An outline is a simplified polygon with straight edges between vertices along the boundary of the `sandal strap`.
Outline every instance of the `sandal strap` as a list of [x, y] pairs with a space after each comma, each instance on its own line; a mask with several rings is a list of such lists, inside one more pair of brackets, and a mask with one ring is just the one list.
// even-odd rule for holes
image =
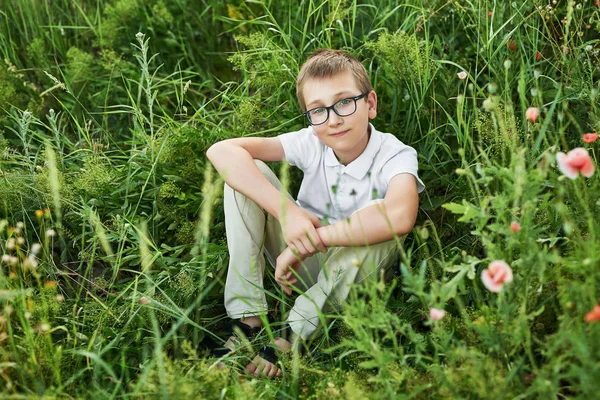
[[232, 336], [235, 332], [235, 328], [238, 328], [246, 337], [246, 338], [250, 339], [260, 332], [261, 328], [259, 327], [252, 327], [238, 320], [235, 320], [229, 325], [228, 330], [229, 332]]
[[265, 360], [274, 364], [278, 363], [278, 358], [275, 347], [270, 346], [264, 346], [258, 351], [259, 356]]

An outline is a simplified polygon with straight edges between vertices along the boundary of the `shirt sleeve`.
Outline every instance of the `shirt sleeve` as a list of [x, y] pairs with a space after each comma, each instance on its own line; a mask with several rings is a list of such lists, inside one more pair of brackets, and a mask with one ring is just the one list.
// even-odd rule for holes
[[306, 171], [317, 166], [318, 157], [321, 155], [321, 144], [316, 136], [312, 132], [312, 128], [309, 127], [298, 131], [282, 134], [278, 136], [282, 145], [284, 152], [286, 161], [290, 164], [297, 167], [303, 171]]
[[416, 179], [418, 193], [420, 193], [424, 190], [425, 186], [418, 175], [418, 168], [417, 153], [415, 149], [409, 146], [402, 144], [400, 148], [391, 154], [382, 167], [379, 176], [379, 178], [383, 187], [387, 188], [391, 179], [395, 176], [402, 173], [408, 173], [413, 175]]

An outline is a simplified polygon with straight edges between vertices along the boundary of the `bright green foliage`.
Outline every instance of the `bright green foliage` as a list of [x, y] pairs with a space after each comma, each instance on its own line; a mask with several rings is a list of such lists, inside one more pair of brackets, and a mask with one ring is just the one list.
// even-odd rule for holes
[[[595, 398], [600, 390], [600, 323], [585, 318], [600, 301], [600, 251], [598, 142], [584, 143], [582, 134], [600, 130], [599, 8], [593, 2], [404, 1], [304, 0], [279, 1], [97, 0], [39, 2], [8, 0], [0, 15], [0, 278], [0, 384], [9, 396], [92, 398], [288, 398], [332, 399], [435, 398]], [[222, 290], [228, 261], [221, 196], [223, 184], [205, 158], [206, 150], [218, 140], [256, 135], [272, 136], [306, 126], [295, 93], [296, 74], [307, 55], [321, 47], [344, 48], [364, 62], [378, 96], [377, 126], [418, 150], [421, 177], [428, 187], [420, 196], [421, 211], [414, 230], [399, 244], [400, 268], [392, 282], [376, 277], [354, 291], [340, 309], [328, 310], [327, 322], [305, 357], [282, 355], [283, 378], [270, 381], [245, 375], [242, 370], [278, 326], [273, 322], [245, 348], [224, 359], [225, 370], [207, 358], [207, 341], [220, 332], [225, 316]], [[557, 167], [557, 154], [583, 146], [597, 169], [591, 178], [568, 179]], [[510, 265], [514, 278], [496, 294], [483, 285], [481, 275], [495, 259]], [[266, 288], [272, 321], [279, 321], [294, 303], [267, 277]], [[293, 170], [281, 177], [296, 189], [301, 177]], [[429, 308], [446, 310], [440, 321], [431, 320]], [[527, 120], [527, 108], [539, 110], [537, 121]]]

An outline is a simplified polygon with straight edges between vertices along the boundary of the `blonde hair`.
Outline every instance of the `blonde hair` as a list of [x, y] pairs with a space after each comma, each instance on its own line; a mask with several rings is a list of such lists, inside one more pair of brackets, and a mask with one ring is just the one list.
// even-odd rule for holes
[[373, 90], [368, 74], [365, 68], [359, 61], [343, 50], [321, 49], [314, 52], [301, 67], [296, 84], [296, 93], [302, 110], [306, 112], [306, 103], [302, 92], [304, 84], [307, 79], [314, 78], [318, 79], [330, 77], [347, 71], [351, 72], [361, 93], [367, 93]]

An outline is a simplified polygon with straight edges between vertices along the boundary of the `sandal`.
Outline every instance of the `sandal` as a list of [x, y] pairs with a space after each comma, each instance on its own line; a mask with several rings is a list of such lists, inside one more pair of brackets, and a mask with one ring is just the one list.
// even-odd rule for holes
[[[267, 361], [273, 364], [277, 364], [279, 361], [278, 353], [282, 352], [273, 344], [269, 344], [262, 347], [258, 352], [258, 356]], [[292, 334], [293, 332], [289, 324], [287, 322], [279, 332], [278, 330], [278, 335], [274, 335], [278, 338], [280, 337], [287, 341], [291, 343]], [[301, 341], [297, 348], [300, 355], [306, 354], [306, 348]], [[292, 343], [292, 347], [288, 350], [293, 350], [294, 346]]]
[[[233, 337], [237, 339], [241, 338], [249, 341], [255, 337], [261, 330], [261, 327], [252, 327], [238, 320], [234, 320], [234, 321], [227, 325], [225, 330], [228, 340]], [[214, 357], [220, 358], [234, 351], [236, 351], [224, 346], [213, 348], [211, 351], [211, 355]], [[243, 335], [242, 337], [240, 333]]]

